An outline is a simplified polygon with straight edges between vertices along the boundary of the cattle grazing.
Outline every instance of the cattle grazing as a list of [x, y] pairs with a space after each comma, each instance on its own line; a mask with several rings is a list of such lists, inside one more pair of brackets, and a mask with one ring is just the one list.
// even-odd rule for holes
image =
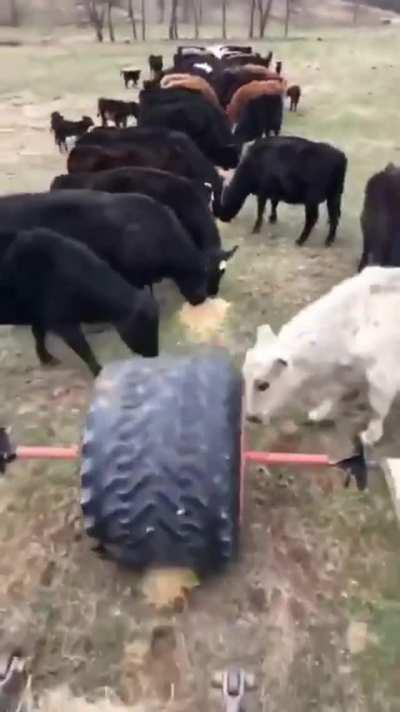
[[154, 89], [150, 91], [142, 91], [140, 95], [140, 105], [138, 125], [142, 127], [162, 127], [183, 132], [190, 136], [207, 158], [216, 165], [224, 169], [234, 168], [238, 163], [239, 153], [236, 147], [226, 118], [222, 110], [209, 102], [198, 92], [194, 92], [183, 89]]
[[278, 75], [261, 65], [247, 64], [243, 66], [234, 66], [218, 72], [213, 75], [213, 84], [221, 104], [225, 108], [229, 105], [235, 93], [240, 87], [253, 81], [259, 81], [273, 79], [281, 79]]
[[319, 217], [319, 204], [326, 201], [330, 225], [329, 232], [325, 243], [327, 247], [334, 242], [341, 213], [341, 202], [347, 167], [347, 158], [343, 152], [329, 144], [315, 142], [296, 137], [280, 137], [258, 140], [251, 146], [239, 165], [231, 182], [224, 190], [221, 209], [219, 217], [223, 220], [229, 221], [236, 216], [242, 207], [248, 195], [252, 194], [257, 196], [258, 210], [253, 232], [258, 233], [261, 229], [266, 203], [271, 200], [272, 207], [270, 222], [274, 223], [277, 219], [277, 207], [280, 201], [290, 204], [301, 204], [305, 206], [305, 224], [302, 232], [296, 243], [301, 246], [308, 238]]
[[223, 181], [211, 161], [206, 158], [196, 145], [186, 134], [161, 128], [144, 128], [131, 127], [124, 129], [96, 128], [80, 140], [69, 156], [67, 164], [69, 173], [93, 172], [127, 166], [149, 167], [158, 168], [190, 179], [202, 188], [206, 184], [212, 188], [214, 213], [217, 217], [220, 207]]
[[66, 139], [71, 137], [78, 138], [85, 134], [94, 124], [93, 120], [87, 116], [83, 116], [80, 121], [73, 121], [67, 120], [58, 112], [52, 112], [50, 122], [51, 130], [54, 134], [55, 142], [61, 152], [67, 149]]
[[235, 92], [226, 110], [230, 124], [234, 125], [238, 123], [243, 112], [249, 102], [262, 96], [269, 95], [282, 95], [286, 88], [282, 80], [278, 78], [273, 80], [267, 79], [263, 80], [259, 78], [246, 83], [238, 88]]
[[300, 101], [301, 95], [301, 87], [298, 85], [291, 85], [287, 90], [287, 96], [290, 100], [290, 111], [296, 112]]
[[221, 58], [221, 64], [225, 67], [232, 67], [237, 66], [244, 65], [248, 63], [260, 65], [264, 66], [267, 68], [270, 66], [272, 59], [273, 54], [270, 51], [266, 57], [262, 57], [260, 54], [256, 53], [255, 54], [239, 52], [233, 52], [235, 53], [227, 54]]
[[[0, 224], [4, 230], [20, 230], [45, 227], [85, 244], [135, 287], [142, 288], [165, 279], [173, 279], [184, 298], [194, 305], [202, 303], [215, 288], [215, 272], [223, 274], [226, 268], [226, 260], [217, 255], [213, 263], [197, 248], [173, 212], [160, 203], [144, 195], [134, 194], [111, 194], [86, 190], [64, 190], [46, 193], [5, 196], [0, 198]], [[5, 248], [0, 239], [0, 262]]]
[[170, 74], [164, 76], [160, 83], [161, 89], [173, 89], [180, 88], [201, 93], [203, 97], [219, 108], [220, 106], [218, 98], [214, 90], [208, 81], [202, 77], [189, 74]]
[[359, 267], [359, 272], [369, 263], [384, 266], [400, 267], [400, 206], [399, 202], [400, 188], [400, 168], [390, 163], [383, 171], [377, 173], [371, 177], [366, 185], [364, 203], [361, 218], [361, 225], [363, 236], [363, 251]]
[[35, 339], [36, 351], [41, 363], [48, 365], [58, 363], [46, 348], [46, 333], [53, 332], [60, 336], [87, 365], [95, 377], [101, 369], [80, 327], [81, 323], [109, 322], [114, 325], [122, 339], [131, 350], [144, 356], [153, 357], [158, 356], [158, 307], [150, 293], [134, 289], [103, 260], [98, 257], [86, 246], [47, 229], [38, 228], [17, 233], [0, 233], [0, 243], [2, 248], [9, 243], [1, 262], [0, 283], [0, 324], [30, 325]]
[[302, 310], [275, 335], [267, 324], [259, 328], [255, 347], [247, 352], [243, 370], [246, 388], [246, 414], [252, 420], [266, 422], [288, 406], [298, 405], [313, 409], [309, 414], [310, 419], [316, 421], [332, 416], [340, 402], [350, 391], [367, 386], [369, 404], [373, 416], [361, 437], [366, 445], [374, 445], [383, 436], [383, 425], [394, 399], [400, 390], [400, 373], [398, 367], [400, 356], [400, 340], [396, 331], [397, 318], [400, 308], [400, 269], [368, 267], [362, 273], [342, 282], [325, 295]]
[[281, 94], [270, 94], [266, 93], [247, 102], [234, 129], [233, 133], [235, 140], [239, 146], [262, 137], [268, 137], [272, 134], [279, 136], [282, 127], [284, 106], [283, 102], [283, 98]]
[[[213, 297], [218, 291], [223, 272], [219, 267], [223, 261], [227, 262], [235, 252], [237, 248], [227, 251], [222, 249], [220, 236], [216, 224], [211, 215], [204, 192], [187, 179], [173, 175], [167, 172], [149, 168], [122, 168], [116, 170], [94, 173], [66, 175], [59, 176], [52, 182], [51, 190], [59, 190], [85, 188], [114, 193], [141, 193], [157, 200], [173, 211], [198, 249], [205, 255], [211, 285], [209, 293]], [[210, 277], [213, 269], [214, 276]]]
[[130, 84], [131, 84], [135, 87], [136, 87], [140, 78], [141, 74], [141, 70], [121, 70], [120, 74], [123, 78], [124, 84], [125, 84], [125, 88], [128, 89], [129, 85]]
[[120, 100], [116, 100], [103, 98], [99, 98], [98, 103], [98, 113], [97, 115], [101, 117], [103, 127], [107, 127], [109, 120], [113, 121], [118, 128], [126, 128], [128, 118], [131, 117], [137, 118], [139, 106], [137, 102], [133, 101], [127, 102]]
[[161, 77], [163, 70], [163, 55], [155, 55], [151, 54], [148, 59], [149, 66], [152, 78], [156, 79]]

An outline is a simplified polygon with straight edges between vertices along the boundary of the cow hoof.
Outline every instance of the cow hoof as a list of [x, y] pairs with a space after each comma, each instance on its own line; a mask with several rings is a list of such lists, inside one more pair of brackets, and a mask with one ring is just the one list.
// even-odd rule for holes
[[296, 245], [301, 247], [302, 246], [304, 245], [305, 241], [304, 239], [300, 237], [300, 238], [297, 239], [295, 243]]
[[270, 224], [276, 224], [277, 222], [277, 217], [273, 216], [270, 216], [269, 220]]
[[252, 233], [254, 235], [260, 234], [261, 230], [261, 227], [257, 227], [259, 226], [253, 228]]
[[334, 241], [334, 239], [331, 239], [327, 238], [325, 242], [325, 247], [328, 248], [332, 246]]

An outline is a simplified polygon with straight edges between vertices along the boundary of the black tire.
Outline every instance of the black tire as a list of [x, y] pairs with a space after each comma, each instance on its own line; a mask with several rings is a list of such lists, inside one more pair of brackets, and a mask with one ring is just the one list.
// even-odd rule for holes
[[188, 357], [125, 361], [106, 366], [96, 383], [94, 398], [87, 420], [82, 449], [82, 506], [87, 534], [96, 539], [100, 550], [123, 564], [140, 569], [156, 565], [189, 567], [202, 575], [217, 571], [236, 557], [238, 547], [240, 503], [241, 378], [227, 358], [215, 353]]

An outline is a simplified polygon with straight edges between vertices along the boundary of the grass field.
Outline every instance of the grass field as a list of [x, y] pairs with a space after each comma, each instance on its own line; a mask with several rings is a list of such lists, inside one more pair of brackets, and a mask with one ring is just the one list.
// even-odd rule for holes
[[[379, 473], [373, 477], [368, 495], [342, 489], [341, 479], [325, 473], [249, 470], [241, 561], [227, 575], [198, 589], [182, 613], [155, 611], [144, 600], [140, 579], [96, 558], [81, 530], [78, 473], [71, 465], [33, 463], [14, 466], [0, 486], [0, 645], [24, 642], [30, 654], [35, 688], [39, 691], [67, 682], [75, 692], [95, 697], [111, 690], [129, 704], [146, 709], [208, 709], [217, 702], [209, 694], [208, 681], [213, 671], [235, 661], [256, 672], [260, 687], [245, 709], [269, 712], [398, 712], [400, 705], [400, 604], [399, 533], [387, 491]], [[327, 226], [324, 212], [307, 246], [300, 250], [293, 245], [303, 220], [302, 209], [281, 206], [279, 223], [256, 237], [250, 235], [255, 207], [251, 200], [233, 224], [220, 226], [226, 245], [241, 244], [223, 283], [222, 297], [232, 304], [219, 334], [239, 364], [254, 335], [256, 326], [267, 321], [277, 326], [332, 285], [354, 272], [360, 251], [359, 216], [366, 179], [389, 161], [397, 162], [400, 149], [398, 88], [400, 36], [394, 30], [377, 27], [353, 33], [345, 29], [305, 33], [297, 40], [272, 43], [290, 81], [302, 84], [304, 95], [298, 116], [286, 114], [284, 132], [332, 142], [346, 151], [350, 163], [337, 244], [328, 251], [322, 245]], [[59, 109], [68, 116], [95, 115], [97, 96], [128, 97], [117, 71], [128, 63], [145, 68], [147, 54], [159, 48], [159, 43], [95, 46], [77, 34], [40, 46], [31, 41], [18, 48], [2, 48], [0, 70], [0, 191], [45, 191], [54, 175], [64, 171], [65, 159], [56, 152], [48, 127], [49, 112]], [[91, 380], [69, 353], [63, 352], [64, 366], [54, 370], [39, 369], [28, 332], [3, 328], [0, 333], [2, 421], [12, 425], [16, 439], [27, 444], [76, 443], [90, 398]], [[290, 427], [252, 432], [253, 444], [265, 448], [329, 452], [333, 456], [349, 452], [356, 421], [351, 415], [330, 428]], [[196, 347], [176, 316], [181, 303], [171, 286], [159, 289], [163, 315], [162, 348], [173, 352]], [[89, 336], [102, 363], [127, 352], [109, 331]], [[398, 434], [399, 416], [393, 413], [379, 454], [399, 455]], [[169, 626], [162, 646], [152, 646], [160, 625]], [[170, 58], [174, 47], [163, 42], [162, 51]]]

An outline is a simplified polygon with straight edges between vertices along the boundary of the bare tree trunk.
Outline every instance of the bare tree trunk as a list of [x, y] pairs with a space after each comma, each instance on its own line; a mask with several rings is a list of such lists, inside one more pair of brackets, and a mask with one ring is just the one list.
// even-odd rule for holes
[[112, 18], [113, 0], [108, 0], [107, 5], [107, 17], [109, 36], [110, 41], [113, 43], [115, 42], [115, 36], [113, 22]]
[[[259, 0], [259, 11], [260, 15], [259, 20], [259, 35], [260, 39], [264, 39], [266, 29], [270, 16], [272, 9], [273, 4], [273, 0], [267, 0], [266, 6], [263, 5], [263, 0]], [[286, 1], [289, 2], [289, 0]]]
[[134, 40], [137, 40], [137, 31], [136, 22], [133, 5], [133, 0], [128, 0], [128, 13], [132, 28], [132, 35]]
[[194, 33], [195, 39], [199, 39], [200, 30], [199, 32], [200, 22], [200, 9], [198, 0], [192, 0], [193, 19], [194, 27]]
[[146, 0], [141, 0], [141, 6], [142, 24], [141, 22], [142, 30], [142, 40], [145, 41], [146, 39], [146, 33], [147, 29], [146, 20]]
[[289, 31], [290, 20], [291, 8], [291, 0], [286, 0], [285, 24], [285, 28], [284, 33], [285, 31], [285, 37], [288, 37]]
[[169, 39], [173, 40], [178, 39], [178, 0], [171, 0], [171, 13], [169, 27]]
[[360, 0], [354, 0], [353, 17], [353, 24], [357, 25], [359, 15], [360, 5]]
[[183, 0], [182, 9], [182, 22], [186, 24], [190, 23], [190, 15], [191, 5], [193, 9], [193, 15], [195, 11], [194, 5], [196, 1], [197, 0]]
[[104, 21], [105, 7], [103, 3], [100, 14], [99, 12], [96, 0], [83, 0], [87, 13], [90, 22], [95, 30], [97, 40], [102, 43], [104, 38], [103, 33]]
[[158, 20], [159, 24], [160, 24], [164, 23], [165, 19], [165, 0], [157, 0], [158, 14]]
[[18, 27], [20, 23], [19, 10], [17, 2], [17, 0], [10, 0], [10, 22], [11, 26], [16, 27]]
[[227, 0], [222, 0], [222, 38], [225, 40], [227, 37]]
[[254, 37], [255, 22], [256, 0], [251, 0], [250, 9], [249, 33], [249, 39], [253, 39]]

